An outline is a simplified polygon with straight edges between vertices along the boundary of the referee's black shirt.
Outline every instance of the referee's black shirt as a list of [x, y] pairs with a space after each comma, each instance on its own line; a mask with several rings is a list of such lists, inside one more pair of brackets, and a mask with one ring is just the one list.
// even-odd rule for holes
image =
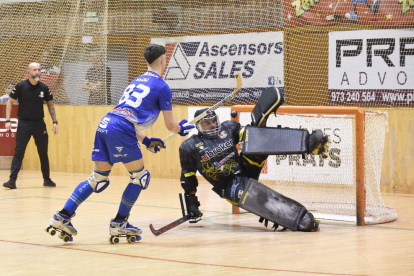
[[18, 118], [24, 120], [36, 121], [40, 120], [44, 118], [44, 114], [43, 105], [45, 100], [47, 102], [53, 99], [53, 96], [48, 87], [45, 83], [39, 81], [37, 85], [32, 85], [28, 79], [20, 82], [16, 84], [10, 95], [11, 98], [16, 99], [18, 98], [19, 102]]

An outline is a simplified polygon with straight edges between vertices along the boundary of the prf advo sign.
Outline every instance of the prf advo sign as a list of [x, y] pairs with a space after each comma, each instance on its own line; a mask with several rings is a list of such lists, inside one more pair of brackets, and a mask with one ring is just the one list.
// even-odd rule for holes
[[414, 29], [388, 30], [371, 30], [336, 32], [329, 33], [329, 102], [336, 104], [354, 104], [400, 106], [414, 106]]
[[219, 101], [235, 89], [236, 83], [234, 75], [238, 73], [242, 76], [243, 84], [242, 90], [236, 100], [248, 102], [259, 97], [262, 90], [270, 86], [277, 86], [283, 94], [283, 32], [265, 32], [259, 33], [232, 34], [203, 36], [191, 36], [164, 38], [152, 38], [150, 43], [165, 45], [167, 52], [167, 67], [163, 77], [170, 87], [173, 95], [173, 102], [198, 104], [204, 102]]

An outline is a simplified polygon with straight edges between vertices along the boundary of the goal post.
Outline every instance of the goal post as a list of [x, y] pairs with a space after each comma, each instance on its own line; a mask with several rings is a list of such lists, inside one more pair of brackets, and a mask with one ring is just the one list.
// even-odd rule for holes
[[[324, 160], [319, 156], [308, 154], [302, 157], [298, 155], [286, 157], [270, 156], [259, 180], [273, 189], [302, 203], [319, 218], [352, 221], [356, 221], [357, 226], [386, 222], [395, 220], [397, 216], [394, 209], [384, 206], [380, 190], [380, 181], [383, 149], [387, 124], [387, 113], [366, 111], [358, 107], [310, 106], [281, 106], [277, 111], [277, 116], [272, 116], [268, 119], [267, 126], [278, 127], [304, 128], [310, 131], [317, 128], [324, 130], [326, 134], [331, 135], [332, 141], [328, 159]], [[238, 116], [232, 120], [238, 121], [243, 125], [250, 124], [250, 115], [254, 105], [237, 105], [232, 107], [231, 111], [237, 111]], [[233, 207], [233, 213], [239, 213], [239, 207]]]

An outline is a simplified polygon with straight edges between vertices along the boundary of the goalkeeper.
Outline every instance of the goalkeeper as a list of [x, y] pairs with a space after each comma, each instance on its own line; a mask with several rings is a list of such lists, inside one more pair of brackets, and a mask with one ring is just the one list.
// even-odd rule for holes
[[[323, 134], [321, 130], [315, 130], [311, 135], [305, 130], [274, 128], [265, 128], [268, 116], [278, 108], [284, 101], [283, 96], [273, 87], [264, 90], [252, 113], [252, 121], [251, 126], [243, 127], [238, 123], [233, 121], [226, 121], [221, 124], [218, 117], [214, 111], [210, 113], [196, 124], [198, 135], [194, 135], [182, 143], [179, 150], [182, 173], [181, 174], [181, 184], [186, 196], [186, 204], [191, 216], [190, 223], [195, 223], [201, 220], [202, 214], [199, 210], [200, 204], [196, 195], [198, 183], [196, 175], [197, 170], [213, 187], [213, 191], [234, 205], [239, 206], [258, 215], [262, 223], [264, 219], [266, 227], [269, 220], [274, 223], [275, 231], [279, 225], [294, 231], [318, 231], [319, 224], [303, 205], [278, 193], [258, 182], [259, 175], [268, 155], [264, 154], [243, 154], [244, 148], [239, 155], [236, 145], [246, 136], [245, 131], [246, 127], [251, 132], [255, 130], [292, 131], [298, 131], [300, 136], [306, 145], [303, 153], [321, 154], [329, 148], [329, 137]], [[195, 118], [208, 109], [202, 109], [195, 112]], [[278, 154], [292, 154], [293, 152], [288, 152]], [[275, 140], [273, 144], [277, 145], [279, 141]], [[260, 144], [260, 140], [253, 143]], [[303, 136], [303, 131], [308, 135]], [[273, 149], [268, 149], [270, 153]]]
[[185, 137], [194, 126], [188, 125], [186, 119], [177, 124], [174, 118], [171, 105], [172, 95], [169, 87], [161, 77], [166, 67], [166, 50], [162, 45], [150, 44], [143, 53], [148, 65], [148, 72], [134, 79], [126, 89], [117, 106], [102, 119], [97, 129], [92, 154], [92, 159], [95, 163], [95, 167], [90, 177], [78, 185], [62, 209], [54, 214], [47, 229], [54, 228], [61, 232], [65, 236], [64, 232], [68, 234], [71, 238], [78, 233], [71, 223], [71, 219], [75, 214], [75, 210], [93, 193], [99, 193], [106, 189], [109, 184], [108, 178], [114, 163], [122, 162], [130, 174], [129, 183], [123, 193], [118, 212], [115, 218], [111, 220], [109, 227], [110, 235], [115, 236], [122, 235], [137, 236], [141, 234], [141, 229], [132, 225], [128, 221], [129, 214], [141, 191], [147, 188], [150, 182], [150, 173], [144, 166], [141, 150], [138, 141], [147, 147], [151, 152], [155, 153], [166, 146], [160, 138], [148, 138], [140, 132], [153, 126], [161, 110], [162, 111], [166, 128], [170, 131]]

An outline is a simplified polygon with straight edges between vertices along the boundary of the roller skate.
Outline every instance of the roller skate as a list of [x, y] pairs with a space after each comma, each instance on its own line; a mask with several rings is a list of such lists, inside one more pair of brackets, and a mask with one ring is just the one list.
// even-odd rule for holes
[[112, 219], [110, 222], [110, 226], [109, 231], [110, 235], [109, 241], [111, 244], [115, 244], [119, 243], [119, 238], [122, 237], [126, 237], [128, 242], [129, 243], [133, 243], [142, 239], [140, 235], [143, 231], [141, 229], [130, 224], [127, 222], [128, 217], [124, 220], [116, 220]]
[[76, 230], [73, 226], [71, 222], [71, 218], [75, 217], [75, 213], [69, 217], [65, 215], [61, 214], [60, 214], [58, 210], [53, 216], [50, 222], [50, 226], [49, 224], [44, 230], [52, 236], [53, 236], [57, 233], [55, 232], [60, 232], [59, 238], [63, 240], [64, 242], [73, 241], [73, 237], [71, 236], [75, 236], [77, 235], [77, 231]]
[[319, 220], [315, 220], [315, 219], [312, 213], [308, 212], [304, 215], [304, 217], [300, 220], [299, 224], [298, 231], [309, 232], [316, 232], [320, 230], [319, 226], [320, 222]]

